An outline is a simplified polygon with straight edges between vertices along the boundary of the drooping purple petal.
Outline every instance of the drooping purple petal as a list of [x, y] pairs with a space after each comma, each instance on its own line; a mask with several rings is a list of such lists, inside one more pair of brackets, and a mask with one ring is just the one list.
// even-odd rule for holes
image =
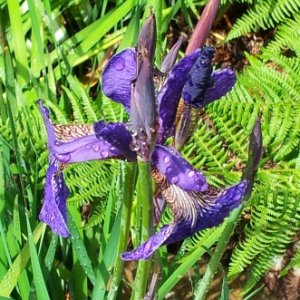
[[[49, 115], [49, 110], [43, 106], [41, 100], [38, 103], [46, 128], [47, 134], [47, 142], [50, 154], [51, 157], [55, 157], [59, 161], [65, 163], [72, 163], [83, 162], [92, 160], [96, 160], [105, 159], [113, 157], [123, 157], [122, 152], [115, 146], [100, 136], [98, 137], [94, 134], [72, 139], [66, 141], [58, 140], [56, 137], [54, 128], [50, 120]], [[114, 127], [112, 130], [107, 133], [111, 134], [111, 138], [113, 138]], [[126, 141], [125, 133], [127, 132], [123, 132], [120, 134], [124, 134], [124, 141], [128, 142], [128, 136]], [[108, 128], [112, 128], [109, 125]]]
[[69, 195], [69, 191], [64, 181], [63, 175], [59, 169], [60, 163], [55, 159], [50, 157], [50, 165], [47, 171], [46, 178], [44, 193], [44, 201], [39, 217], [41, 221], [49, 225], [52, 230], [57, 234], [64, 237], [68, 237], [70, 234], [67, 225], [67, 221], [66, 202]]
[[152, 163], [155, 168], [166, 176], [169, 183], [175, 184], [185, 191], [204, 191], [207, 189], [207, 185], [206, 180], [204, 176], [201, 172], [194, 169], [174, 148], [161, 145], [156, 145], [155, 149], [152, 155]]
[[165, 244], [175, 243], [173, 242], [179, 241], [191, 236], [195, 233], [206, 228], [217, 226], [223, 222], [224, 218], [226, 218], [232, 210], [240, 205], [245, 191], [247, 186], [247, 181], [242, 181], [242, 182], [222, 191], [217, 195], [210, 195], [210, 191], [207, 192], [189, 195], [188, 196], [195, 206], [197, 213], [197, 217], [196, 222], [192, 223], [192, 219], [190, 218], [183, 219], [181, 222], [178, 222], [178, 231], [172, 235], [166, 240]]
[[128, 48], [113, 56], [112, 57], [104, 69], [102, 75], [102, 89], [104, 94], [108, 97], [115, 101], [123, 104], [127, 110], [130, 110], [131, 88], [131, 82], [135, 79], [136, 75], [136, 52], [134, 48]]
[[177, 227], [178, 227], [176, 223], [172, 224], [163, 226], [159, 232], [155, 234], [151, 237], [144, 243], [134, 250], [121, 254], [121, 258], [126, 261], [144, 259], [149, 259], [155, 250], [165, 243], [165, 241], [173, 234], [177, 231]]
[[56, 154], [55, 157], [61, 161], [67, 163], [72, 163], [85, 162], [95, 160], [99, 160], [117, 157], [123, 158], [122, 153], [115, 147], [102, 138], [98, 138], [95, 135], [81, 138], [80, 139], [80, 144], [78, 140], [69, 143], [69, 145], [65, 145], [68, 143], [61, 144], [57, 149], [61, 150], [63, 149], [71, 151], [69, 152], [65, 152], [62, 154]]
[[163, 143], [167, 138], [171, 136], [173, 132], [174, 122], [176, 114], [178, 103], [181, 95], [182, 89], [188, 77], [189, 72], [197, 59], [200, 55], [201, 51], [202, 50], [198, 49], [191, 54], [185, 57], [181, 60], [172, 68], [166, 81], [158, 95], [157, 100], [159, 107], [160, 126], [158, 134], [158, 142]]
[[132, 161], [136, 161], [136, 153], [130, 149], [130, 145], [132, 142], [132, 137], [128, 130], [126, 129], [126, 125], [122, 123], [106, 123], [102, 121], [97, 121], [99, 122], [94, 123], [94, 128], [96, 136], [100, 139], [104, 139], [109, 143], [115, 148], [119, 150], [125, 157]]
[[211, 77], [212, 69], [212, 59], [214, 55], [215, 50], [211, 47], [203, 47], [200, 55], [190, 71], [186, 82], [183, 88], [182, 92], [182, 96], [184, 100], [185, 105], [195, 107], [199, 107], [199, 104], [204, 101], [204, 98], [207, 88], [212, 85], [213, 82]]
[[[193, 211], [192, 214], [196, 213], [195, 217], [183, 213], [181, 220], [177, 220], [173, 223], [162, 227], [159, 232], [154, 235], [133, 251], [123, 253], [121, 257], [124, 260], [129, 260], [148, 259], [158, 247], [164, 244], [170, 244], [184, 239], [191, 236], [195, 233], [206, 228], [217, 226], [223, 222], [224, 218], [226, 218], [233, 209], [239, 206], [243, 198], [247, 185], [247, 181], [243, 181], [238, 184], [220, 192], [216, 190], [210, 190], [203, 193], [180, 191], [180, 189], [174, 185], [169, 185], [168, 188], [173, 190], [172, 191], [165, 189], [165, 195], [173, 197], [172, 202], [181, 201], [183, 205], [189, 205]], [[171, 201], [166, 198], [167, 203]], [[175, 192], [173, 189], [175, 187]]]
[[236, 81], [236, 77], [234, 73], [231, 69], [224, 69], [216, 71], [212, 72], [212, 77], [214, 82], [212, 87], [211, 87], [206, 90], [203, 102], [199, 103], [198, 102], [198, 107], [200, 106], [202, 107], [226, 95], [233, 87]]

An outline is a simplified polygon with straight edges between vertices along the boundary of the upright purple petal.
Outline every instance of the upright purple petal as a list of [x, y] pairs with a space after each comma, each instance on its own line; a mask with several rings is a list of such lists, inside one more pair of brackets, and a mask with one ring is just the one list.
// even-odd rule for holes
[[182, 89], [187, 80], [190, 71], [193, 65], [197, 59], [200, 55], [201, 51], [202, 50], [198, 49], [191, 54], [185, 57], [181, 60], [172, 68], [166, 81], [158, 95], [157, 100], [159, 107], [160, 125], [158, 142], [162, 143], [169, 137], [173, 134], [173, 128], [179, 100], [181, 96]]
[[145, 22], [140, 32], [138, 41], [137, 46], [138, 52], [143, 49], [147, 51], [147, 55], [149, 59], [150, 62], [153, 63], [156, 46], [157, 33], [156, 24], [156, 19], [154, 14], [152, 10], [150, 10], [150, 14], [145, 21]]
[[132, 137], [128, 130], [126, 129], [126, 125], [122, 123], [106, 123], [102, 121], [97, 121], [99, 122], [94, 123], [94, 128], [96, 136], [100, 139], [104, 139], [114, 147], [120, 151], [123, 155], [131, 161], [136, 161], [136, 153], [130, 149], [130, 145], [132, 142]]
[[188, 78], [183, 88], [182, 92], [182, 96], [184, 100], [185, 105], [195, 107], [199, 107], [204, 98], [207, 88], [212, 85], [213, 82], [211, 77], [212, 69], [212, 59], [214, 55], [215, 50], [211, 47], [203, 47], [200, 55], [197, 60], [194, 64], [188, 75]]
[[46, 128], [47, 134], [47, 142], [49, 149], [52, 149], [55, 145], [56, 139], [55, 132], [50, 120], [50, 114], [49, 109], [42, 104], [42, 100], [40, 99], [38, 102], [39, 109], [41, 114]]
[[128, 111], [130, 110], [131, 90], [131, 82], [135, 79], [136, 75], [136, 52], [134, 48], [128, 48], [115, 55], [110, 59], [102, 73], [102, 89], [104, 94], [108, 97], [115, 101], [123, 104]]
[[236, 81], [236, 77], [233, 71], [229, 69], [221, 69], [223, 70], [214, 71], [212, 74], [213, 82], [214, 82], [212, 87], [208, 88], [205, 93], [205, 98], [204, 96], [203, 102], [197, 104], [202, 107], [226, 95], [233, 87]]
[[206, 180], [204, 176], [201, 172], [194, 169], [174, 148], [161, 145], [156, 145], [155, 149], [152, 155], [152, 163], [155, 168], [166, 176], [169, 183], [175, 184], [185, 191], [204, 191], [207, 189], [207, 185]]
[[221, 0], [210, 0], [205, 7], [195, 28], [192, 35], [187, 48], [186, 51], [186, 55], [189, 54], [196, 49], [199, 48], [203, 47], [213, 23], [214, 20]]
[[67, 221], [66, 202], [69, 195], [69, 191], [64, 181], [63, 175], [59, 169], [61, 164], [56, 160], [50, 157], [50, 165], [47, 171], [46, 178], [44, 193], [44, 201], [39, 217], [41, 221], [49, 225], [50, 227], [55, 233], [64, 237], [68, 237], [70, 234], [67, 225]]

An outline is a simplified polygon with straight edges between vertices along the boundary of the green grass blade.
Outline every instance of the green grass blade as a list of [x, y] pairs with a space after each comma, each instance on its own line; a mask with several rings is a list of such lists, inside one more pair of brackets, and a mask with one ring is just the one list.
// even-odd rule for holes
[[19, 5], [19, 1], [15, 0], [8, 0], [7, 2], [8, 6], [8, 10], [11, 24], [11, 31], [13, 44], [14, 54], [15, 52], [16, 66], [17, 80], [21, 86], [25, 85], [28, 81], [29, 76], [28, 69], [28, 62], [26, 49], [25, 38], [25, 33], [23, 29], [22, 19], [21, 11]]
[[209, 238], [202, 243], [203, 247], [200, 245], [191, 253], [183, 258], [180, 264], [165, 281], [159, 289], [158, 294], [158, 299], [160, 300], [164, 299], [166, 295], [177, 283], [190, 268], [199, 260], [201, 256], [207, 252], [205, 248], [210, 248], [213, 244], [217, 242], [221, 235], [224, 229], [224, 225], [220, 226], [220, 227], [213, 231]]
[[43, 27], [42, 18], [40, 12], [41, 6], [41, 2], [38, 0], [32, 1], [34, 0], [28, 0], [29, 14], [31, 20], [32, 28], [32, 43], [31, 66], [31, 70], [32, 74], [36, 77], [39, 77], [40, 73], [40, 70], [44, 68], [45, 62], [43, 41], [42, 32]]
[[[91, 49], [109, 30], [127, 14], [134, 8], [135, 4], [135, 0], [127, 0], [122, 4], [118, 7], [102, 18], [96, 21], [95, 23], [98, 23], [97, 27], [87, 35], [80, 45], [74, 50], [79, 56], [85, 53]], [[70, 56], [70, 62], [74, 61], [73, 60], [72, 56]]]
[[44, 279], [39, 260], [36, 250], [30, 225], [28, 217], [28, 213], [26, 213], [26, 218], [28, 234], [29, 251], [30, 253], [31, 262], [33, 273], [34, 284], [36, 291], [37, 298], [40, 300], [50, 300]]
[[88, 277], [92, 283], [93, 284], [95, 284], [95, 274], [93, 270], [92, 263], [89, 257], [87, 252], [83, 241], [80, 235], [79, 231], [74, 222], [73, 217], [69, 211], [68, 216], [68, 225], [71, 235], [71, 241], [74, 249], [76, 253], [81, 266]]
[[118, 52], [128, 47], [132, 47], [136, 45], [140, 28], [140, 8], [137, 4], [135, 12], [127, 28], [123, 38], [118, 48]]
[[0, 217], [0, 234], [1, 238], [0, 249], [0, 277], [4, 276], [7, 270], [7, 265], [6, 267], [5, 261], [10, 266], [12, 265], [12, 261], [9, 253], [8, 246], [6, 241], [4, 229], [2, 224], [2, 220]]
[[58, 242], [58, 236], [54, 234], [53, 236], [52, 234], [52, 238], [48, 249], [44, 260], [45, 265], [48, 271], [50, 271], [52, 267], [54, 261], [55, 255], [56, 250]]
[[[0, 296], [7, 297], [9, 297], [11, 293], [16, 285], [18, 280], [21, 273], [25, 268], [30, 257], [29, 245], [28, 241], [23, 248], [20, 253], [15, 259], [12, 265], [3, 278], [0, 283]], [[42, 223], [39, 223], [35, 229], [32, 235], [33, 242], [36, 243], [40, 238], [43, 232], [45, 231], [46, 225]]]

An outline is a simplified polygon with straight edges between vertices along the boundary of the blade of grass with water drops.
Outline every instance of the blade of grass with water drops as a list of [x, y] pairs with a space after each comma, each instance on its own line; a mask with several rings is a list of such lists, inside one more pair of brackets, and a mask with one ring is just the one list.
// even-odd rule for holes
[[27, 224], [28, 236], [29, 249], [30, 255], [33, 274], [34, 284], [36, 291], [37, 298], [40, 300], [50, 300], [46, 286], [46, 285], [39, 260], [39, 259], [33, 239], [33, 237], [30, 224], [28, 217], [28, 211], [25, 215]]
[[[0, 282], [0, 296], [9, 297], [11, 293], [15, 287], [22, 271], [24, 270], [27, 264], [30, 257], [29, 244], [29, 242], [27, 242], [19, 254], [14, 260], [12, 265]], [[44, 231], [45, 231], [46, 225], [42, 223], [39, 223], [32, 234], [32, 239], [34, 243], [37, 243]]]
[[83, 241], [80, 235], [80, 233], [75, 223], [73, 218], [73, 214], [69, 211], [68, 212], [68, 227], [70, 231], [71, 235], [71, 240], [73, 248], [75, 251], [79, 261], [85, 273], [92, 283], [94, 286], [95, 282], [95, 273], [94, 273], [91, 260], [87, 252]]

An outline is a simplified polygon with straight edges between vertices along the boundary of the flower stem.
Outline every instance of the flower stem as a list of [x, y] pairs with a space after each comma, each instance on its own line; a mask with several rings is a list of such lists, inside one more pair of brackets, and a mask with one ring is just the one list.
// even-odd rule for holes
[[130, 228], [130, 223], [132, 210], [133, 196], [134, 192], [137, 167], [136, 163], [130, 163], [128, 162], [125, 167], [125, 173], [123, 195], [122, 213], [121, 222], [121, 227], [122, 229], [120, 233], [118, 252], [111, 284], [110, 290], [107, 299], [111, 300], [116, 299], [121, 280], [124, 267], [124, 261], [120, 258], [120, 254], [124, 252], [127, 248], [127, 244]]
[[210, 0], [204, 9], [193, 33], [185, 53], [187, 55], [192, 53], [195, 49], [203, 47], [208, 36], [214, 20], [220, 3], [220, 0]]
[[[163, 1], [159, 0], [156, 0], [156, 5], [155, 10], [157, 26], [157, 36], [160, 37], [162, 36], [162, 15]], [[156, 60], [156, 64], [159, 66], [161, 66], [162, 60], [163, 51], [162, 50], [163, 48], [162, 43], [163, 39], [159, 38], [157, 39], [156, 54], [155, 53]]]
[[204, 299], [212, 279], [219, 266], [221, 258], [227, 247], [230, 238], [236, 225], [243, 208], [243, 204], [241, 206], [234, 210], [230, 215], [227, 221], [227, 224], [224, 230], [213, 254], [210, 260], [204, 275], [198, 284], [196, 288], [194, 296], [194, 300], [200, 300]]
[[[138, 188], [137, 193], [139, 204], [142, 209], [141, 232], [141, 242], [145, 242], [153, 233], [153, 197], [152, 186], [151, 171], [151, 167], [150, 163], [138, 162], [139, 175], [138, 180]], [[150, 270], [151, 265], [151, 261], [142, 260], [139, 262], [133, 289], [133, 291], [131, 299], [138, 300], [143, 299], [147, 289]]]
[[243, 204], [234, 210], [230, 215], [227, 221], [221, 240], [219, 240], [214, 253], [211, 258], [205, 273], [203, 277], [198, 284], [195, 291], [195, 295], [194, 299], [199, 300], [204, 299], [208, 288], [212, 280], [214, 275], [218, 268], [223, 254], [226, 250], [227, 245], [236, 225], [239, 218], [243, 210], [244, 205], [250, 198], [254, 182], [255, 175], [256, 175], [263, 152], [263, 140], [261, 126], [261, 117], [260, 114], [257, 118], [254, 126], [251, 133], [249, 146], [248, 153], [248, 160], [242, 176], [243, 180], [247, 180], [248, 184], [243, 199]]

